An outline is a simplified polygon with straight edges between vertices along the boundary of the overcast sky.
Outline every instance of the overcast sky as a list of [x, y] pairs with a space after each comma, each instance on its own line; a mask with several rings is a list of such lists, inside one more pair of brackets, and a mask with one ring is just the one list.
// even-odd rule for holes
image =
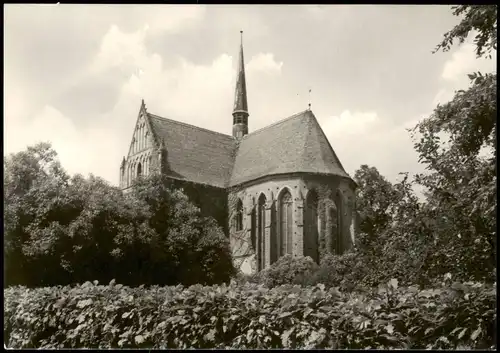
[[489, 71], [495, 67], [496, 59], [488, 61], [475, 59], [472, 45], [467, 43], [447, 53], [430, 54], [443, 35], [459, 21], [447, 6], [221, 6], [113, 5], [41, 5], [9, 4], [4, 7], [4, 154], [20, 151], [39, 141], [51, 141], [63, 165], [70, 173], [95, 174], [117, 185], [121, 159], [127, 153], [142, 98], [144, 98], [149, 112], [231, 135], [232, 113], [240, 30], [244, 30], [244, 48], [246, 65], [250, 132], [307, 109], [310, 87], [312, 109], [346, 170], [352, 176], [361, 163], [376, 166], [383, 175], [395, 182], [399, 172], [422, 172], [407, 130], [432, 111], [437, 102], [447, 102], [456, 89], [467, 87], [467, 73], [478, 70]]

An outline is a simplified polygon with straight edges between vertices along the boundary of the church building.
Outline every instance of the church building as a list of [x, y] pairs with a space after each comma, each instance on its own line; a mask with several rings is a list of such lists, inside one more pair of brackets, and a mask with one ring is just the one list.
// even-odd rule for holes
[[232, 117], [232, 136], [197, 127], [150, 113], [142, 101], [128, 154], [122, 161], [120, 168], [120, 186], [124, 191], [131, 187], [135, 179], [156, 172], [163, 173], [185, 192], [205, 215], [214, 217], [223, 228], [229, 238], [235, 265], [245, 273], [253, 273], [269, 266], [286, 253], [295, 256], [309, 256], [318, 263], [326, 253], [339, 254], [353, 247], [355, 239], [355, 183], [345, 171], [312, 111], [308, 109], [256, 131], [249, 131], [249, 111], [246, 86], [243, 47], [241, 43], [239, 53], [237, 78]]

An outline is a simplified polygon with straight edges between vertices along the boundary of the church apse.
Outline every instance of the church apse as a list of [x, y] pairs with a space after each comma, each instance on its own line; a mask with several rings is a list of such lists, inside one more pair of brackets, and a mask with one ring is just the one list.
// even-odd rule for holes
[[[297, 202], [300, 179], [283, 176], [277, 176], [260, 183], [234, 188], [228, 193], [230, 236], [230, 240], [235, 266], [245, 273], [254, 273], [268, 267], [280, 257], [288, 253], [297, 256], [303, 255], [302, 246], [302, 227], [296, 215], [302, 212], [301, 202]], [[243, 207], [242, 229], [238, 231], [238, 206], [241, 199]]]

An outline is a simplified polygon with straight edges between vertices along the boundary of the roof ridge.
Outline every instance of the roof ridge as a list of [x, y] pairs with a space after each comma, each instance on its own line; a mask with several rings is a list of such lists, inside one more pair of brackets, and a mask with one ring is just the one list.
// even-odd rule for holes
[[225, 137], [229, 137], [231, 140], [235, 140], [233, 136], [222, 133], [204, 128], [194, 125], [179, 121], [172, 119], [159, 116], [148, 112], [147, 114], [153, 118], [157, 118], [161, 120], [165, 120], [170, 122], [189, 127], [208, 132], [215, 134], [221, 135]]
[[323, 137], [326, 141], [328, 146], [340, 168], [346, 175], [350, 178], [349, 174], [346, 171], [337, 155], [330, 142], [317, 118], [315, 117], [314, 113], [311, 112], [312, 118], [312, 122], [319, 130], [319, 132]]
[[306, 112], [310, 110], [305, 110], [285, 118], [276, 122], [256, 130], [243, 136], [241, 139], [242, 140], [246, 138], [251, 135], [256, 134], [254, 133], [260, 132], [268, 128], [275, 126], [292, 119], [304, 114]]

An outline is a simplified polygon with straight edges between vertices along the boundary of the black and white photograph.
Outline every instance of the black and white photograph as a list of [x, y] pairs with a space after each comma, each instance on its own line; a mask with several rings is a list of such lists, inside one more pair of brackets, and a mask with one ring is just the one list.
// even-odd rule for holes
[[497, 274], [496, 226], [497, 198], [497, 5], [318, 5], [82, 4], [4, 4], [4, 349], [159, 349], [496, 350]]

